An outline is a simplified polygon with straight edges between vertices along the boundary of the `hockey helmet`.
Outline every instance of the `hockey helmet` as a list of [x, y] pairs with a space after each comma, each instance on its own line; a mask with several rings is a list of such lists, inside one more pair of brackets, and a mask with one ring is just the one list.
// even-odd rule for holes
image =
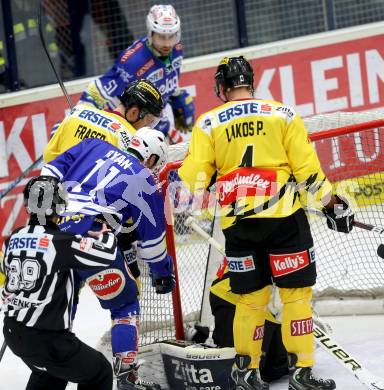
[[139, 129], [132, 138], [128, 147], [127, 151], [132, 153], [142, 160], [145, 165], [151, 156], [155, 154], [156, 158], [154, 165], [149, 168], [153, 169], [155, 168], [158, 170], [166, 163], [167, 159], [168, 147], [166, 141], [165, 136], [162, 132], [153, 129], [149, 127], [144, 127]]
[[164, 103], [161, 95], [159, 91], [155, 85], [149, 81], [145, 79], [140, 79], [142, 80], [137, 80], [129, 84], [125, 91], [118, 97], [125, 108], [127, 110], [134, 105], [137, 105], [139, 107], [140, 111], [139, 119], [143, 119], [147, 114], [151, 114], [156, 117], [160, 118], [162, 111], [164, 107]]
[[64, 187], [56, 177], [46, 176], [38, 176], [33, 178], [28, 182], [23, 191], [24, 203], [29, 214], [34, 214], [40, 216], [61, 216], [65, 210], [68, 200], [68, 195], [66, 190]]
[[220, 99], [220, 91], [219, 86], [221, 85], [225, 91], [235, 88], [242, 87], [249, 87], [253, 95], [254, 72], [252, 68], [248, 61], [242, 56], [237, 57], [224, 57], [219, 64], [215, 76], [215, 90], [216, 94]]
[[180, 19], [172, 5], [153, 5], [150, 9], [146, 19], [146, 24], [148, 37], [151, 42], [152, 33], [163, 34], [168, 34], [173, 35], [174, 33], [176, 38], [175, 45], [180, 41], [181, 33], [181, 26]]

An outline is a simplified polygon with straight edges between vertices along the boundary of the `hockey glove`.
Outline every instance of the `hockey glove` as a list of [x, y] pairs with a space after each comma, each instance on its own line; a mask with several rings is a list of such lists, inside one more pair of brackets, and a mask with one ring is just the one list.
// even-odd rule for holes
[[176, 128], [184, 130], [189, 131], [191, 130], [194, 123], [195, 109], [194, 101], [192, 96], [185, 90], [181, 90], [178, 94], [170, 98], [170, 103], [172, 107], [175, 118], [175, 122]]
[[336, 195], [337, 199], [337, 203], [331, 208], [324, 208], [323, 212], [327, 219], [327, 225], [329, 229], [334, 230], [339, 232], [348, 233], [352, 230], [353, 226], [354, 218], [354, 213], [350, 208], [347, 202]]
[[[150, 271], [150, 275], [152, 280], [152, 286], [155, 287], [156, 294], [165, 294], [169, 293], [173, 290], [176, 285], [176, 281], [175, 276], [173, 270], [173, 261], [171, 256], [167, 256], [165, 260], [159, 264], [157, 263], [153, 264]], [[158, 268], [162, 266], [162, 270]]]

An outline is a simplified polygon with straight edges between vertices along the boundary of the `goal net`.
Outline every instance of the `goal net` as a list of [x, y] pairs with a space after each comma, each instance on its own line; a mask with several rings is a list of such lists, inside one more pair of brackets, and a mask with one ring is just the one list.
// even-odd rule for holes
[[[160, 179], [165, 182], [164, 189], [167, 218], [167, 239], [168, 249], [175, 259], [177, 275], [177, 287], [172, 295], [156, 295], [150, 285], [150, 280], [143, 266], [141, 302], [142, 312], [140, 345], [172, 338], [183, 338], [183, 325], [192, 321], [201, 321], [209, 325], [210, 318], [207, 297], [210, 283], [222, 258], [206, 241], [184, 225], [189, 206], [176, 172], [182, 162], [174, 161], [167, 164]], [[348, 197], [352, 204], [357, 221], [377, 226], [384, 226], [384, 119], [384, 110], [360, 113], [336, 113], [316, 116], [304, 119], [326, 175], [337, 188], [337, 192]], [[308, 214], [315, 245], [318, 276], [315, 288], [315, 306], [320, 313], [327, 309], [325, 314], [357, 314], [383, 312], [384, 292], [384, 260], [378, 257], [376, 252], [384, 236], [377, 233], [356, 228], [348, 235], [329, 230], [323, 217]], [[206, 203], [196, 218], [203, 229], [223, 243], [223, 239], [220, 229], [214, 224], [215, 204], [212, 200]]]

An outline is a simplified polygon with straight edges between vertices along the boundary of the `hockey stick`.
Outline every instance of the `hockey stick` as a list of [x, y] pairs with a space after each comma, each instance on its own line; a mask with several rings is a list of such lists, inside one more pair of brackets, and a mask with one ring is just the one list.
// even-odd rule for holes
[[[39, 4], [38, 15], [38, 28], [40, 40], [43, 48], [45, 52], [57, 80], [71, 110], [73, 109], [74, 105], [55, 66], [51, 58], [44, 38], [42, 24], [42, 4], [43, 0], [40, 0]], [[39, 166], [43, 159], [43, 156], [41, 156], [33, 163], [18, 177], [5, 188], [0, 194], [0, 200], [2, 199], [14, 188], [35, 169]]]
[[[378, 377], [372, 374], [355, 359], [341, 346], [323, 329], [314, 322], [313, 326], [313, 330], [316, 343], [324, 350], [333, 357], [346, 369], [351, 373], [363, 384], [370, 390], [384, 390], [384, 379]], [[185, 220], [185, 225], [192, 228], [195, 232], [205, 239], [224, 256], [226, 256], [224, 249], [217, 241], [202, 229], [194, 218], [191, 216]], [[320, 318], [316, 318], [316, 321], [321, 324]]]
[[0, 363], [2, 359], [6, 349], [7, 345], [5, 340], [4, 340], [1, 347], [0, 352]]

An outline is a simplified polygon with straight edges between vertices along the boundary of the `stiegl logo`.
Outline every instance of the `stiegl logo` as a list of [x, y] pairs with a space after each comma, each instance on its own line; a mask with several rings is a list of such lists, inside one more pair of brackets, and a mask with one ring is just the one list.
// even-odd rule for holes
[[172, 359], [171, 362], [174, 367], [174, 375], [175, 379], [181, 380], [186, 382], [198, 384], [202, 383], [203, 384], [212, 383], [213, 379], [212, 374], [210, 369], [206, 368], [197, 369], [194, 365], [174, 359]]

